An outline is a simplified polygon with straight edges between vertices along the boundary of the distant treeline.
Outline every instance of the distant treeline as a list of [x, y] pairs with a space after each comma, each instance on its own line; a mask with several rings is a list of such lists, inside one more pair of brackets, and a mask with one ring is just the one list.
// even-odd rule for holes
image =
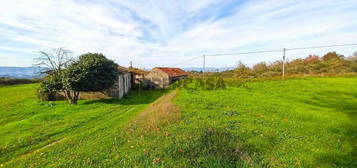
[[[346, 57], [335, 52], [329, 52], [321, 57], [316, 55], [310, 55], [306, 58], [302, 58], [294, 59], [290, 61], [286, 61], [285, 66], [285, 72], [287, 76], [302, 75], [335, 74], [348, 73], [352, 73], [357, 72], [357, 51], [352, 56]], [[212, 73], [205, 73], [209, 76], [233, 77], [242, 78], [272, 77], [273, 77], [282, 75], [283, 63], [282, 61], [276, 61], [271, 63], [263, 62], [258, 63], [251, 67], [248, 66], [241, 62], [239, 62], [235, 69], [227, 71]], [[193, 72], [192, 75], [197, 76], [201, 74], [200, 72]]]
[[10, 78], [0, 77], [0, 85], [8, 85], [23, 84], [36, 83], [40, 81], [40, 79], [24, 79]]

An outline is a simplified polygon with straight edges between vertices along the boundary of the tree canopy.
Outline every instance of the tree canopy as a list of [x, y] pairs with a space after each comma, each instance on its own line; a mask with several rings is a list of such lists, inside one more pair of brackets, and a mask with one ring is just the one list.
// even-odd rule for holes
[[76, 103], [78, 96], [79, 92], [88, 92], [103, 91], [112, 87], [115, 82], [117, 78], [119, 73], [117, 69], [118, 65], [111, 60], [107, 59], [103, 54], [97, 53], [88, 53], [80, 56], [78, 60], [69, 65], [64, 72], [63, 85], [69, 92], [66, 93], [69, 99], [73, 99], [71, 103]]
[[52, 100], [52, 98], [56, 92], [63, 92], [68, 102], [72, 104], [76, 104], [79, 96], [79, 92], [89, 92], [104, 91], [112, 87], [117, 79], [119, 73], [117, 69], [118, 65], [111, 60], [107, 59], [103, 54], [97, 53], [88, 53], [79, 56], [78, 60], [68, 59], [67, 55], [68, 51], [61, 48], [52, 52], [41, 52], [42, 56], [38, 59], [39, 61], [39, 65], [46, 66], [46, 72], [48, 75], [44, 80], [41, 85], [41, 87], [38, 92], [40, 97], [44, 100]]
[[119, 73], [117, 69], [118, 65], [111, 60], [107, 59], [103, 54], [91, 53], [80, 55], [79, 59], [70, 65], [68, 67], [65, 71], [65, 85], [73, 90], [86, 92], [103, 91], [111, 87], [114, 83], [117, 78], [118, 74]]

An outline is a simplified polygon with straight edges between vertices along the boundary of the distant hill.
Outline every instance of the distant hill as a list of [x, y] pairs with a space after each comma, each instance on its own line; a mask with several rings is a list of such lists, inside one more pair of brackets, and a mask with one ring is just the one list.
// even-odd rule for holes
[[[41, 70], [41, 68], [37, 67], [12, 67], [0, 66], [0, 77], [17, 78], [23, 78], [30, 79], [43, 77], [44, 76], [39, 73]], [[233, 67], [223, 67], [219, 68], [211, 67], [206, 67], [206, 72], [220, 72], [228, 70], [232, 70], [235, 68]], [[186, 68], [181, 68], [184, 69], [186, 71], [202, 71], [202, 68], [200, 67], [188, 67]]]
[[[206, 72], [218, 72], [216, 71], [220, 72], [229, 70], [233, 70], [235, 68], [233, 67], [223, 67], [219, 68], [213, 67], [207, 67], [205, 68]], [[183, 70], [188, 71], [202, 71], [202, 67], [188, 67], [186, 68], [182, 68]]]
[[0, 77], [17, 78], [24, 78], [28, 79], [39, 78], [43, 76], [39, 73], [41, 68], [37, 67], [4, 67], [0, 66]]

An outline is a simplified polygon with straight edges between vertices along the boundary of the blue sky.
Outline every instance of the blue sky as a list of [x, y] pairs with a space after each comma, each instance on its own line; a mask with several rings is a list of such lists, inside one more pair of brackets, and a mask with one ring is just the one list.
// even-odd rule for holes
[[[181, 61], [205, 54], [218, 53], [240, 52], [321, 45], [357, 43], [357, 0], [257, 0], [132, 0], [13, 0], [1, 2], [0, 11], [0, 66], [32, 66], [34, 58], [38, 56], [38, 51], [45, 50], [51, 48], [64, 47], [74, 52], [74, 56], [88, 52], [99, 52], [127, 67], [132, 60], [135, 67], [150, 68], [157, 66], [169, 66]], [[208, 58], [206, 66], [224, 67], [233, 66], [240, 60], [250, 65], [262, 61], [273, 61], [281, 58], [281, 53], [272, 53], [268, 54], [261, 54]], [[286, 53], [289, 59], [304, 57], [310, 54], [322, 54], [328, 51], [336, 51], [347, 56], [357, 51], [357, 46], [353, 47], [341, 47], [325, 49], [318, 49]], [[186, 67], [194, 67], [201, 66], [201, 60], [195, 60], [179, 66]]]

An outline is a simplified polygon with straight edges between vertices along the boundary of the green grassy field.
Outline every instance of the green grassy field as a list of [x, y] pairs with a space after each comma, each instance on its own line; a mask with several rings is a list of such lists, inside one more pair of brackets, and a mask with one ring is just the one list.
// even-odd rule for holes
[[88, 165], [94, 164], [96, 161], [103, 162], [109, 157], [113, 145], [122, 143], [122, 139], [118, 137], [122, 126], [150, 103], [162, 95], [163, 91], [147, 91], [140, 94], [132, 94], [128, 98], [120, 100], [111, 99], [103, 100], [81, 100], [77, 106], [69, 105], [63, 101], [53, 102], [41, 102], [35, 96], [35, 91], [38, 84], [29, 84], [25, 85], [17, 85], [0, 87], [0, 161], [3, 166], [16, 167], [53, 167], [54, 165], [62, 167]]
[[[357, 77], [335, 77], [325, 78], [309, 77], [296, 79], [250, 82], [240, 87], [229, 87], [225, 90], [179, 90], [161, 98], [159, 102], [146, 107], [164, 93], [159, 91], [146, 91], [140, 95], [132, 94], [128, 99], [118, 100], [80, 101], [78, 106], [71, 106], [61, 102], [50, 103], [38, 101], [33, 95], [35, 84], [0, 87], [0, 162], [6, 167], [83, 167], [87, 166], [98, 167], [327, 167], [357, 167]], [[174, 93], [176, 96], [171, 104], [170, 100]]]

